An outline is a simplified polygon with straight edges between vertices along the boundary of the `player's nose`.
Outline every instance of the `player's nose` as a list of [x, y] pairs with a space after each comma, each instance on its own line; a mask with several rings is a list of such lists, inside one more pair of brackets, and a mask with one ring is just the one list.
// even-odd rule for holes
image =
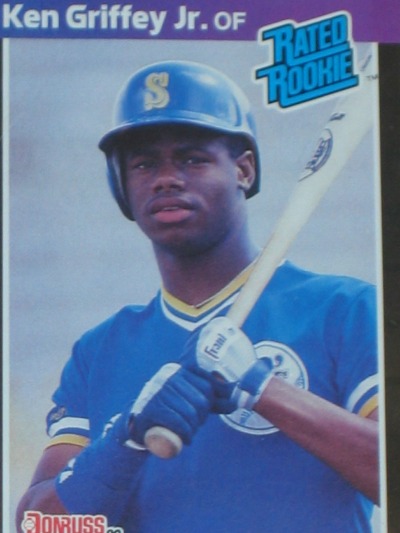
[[180, 168], [172, 161], [162, 161], [157, 167], [154, 173], [153, 189], [156, 193], [165, 190], [183, 190], [185, 182], [183, 174]]

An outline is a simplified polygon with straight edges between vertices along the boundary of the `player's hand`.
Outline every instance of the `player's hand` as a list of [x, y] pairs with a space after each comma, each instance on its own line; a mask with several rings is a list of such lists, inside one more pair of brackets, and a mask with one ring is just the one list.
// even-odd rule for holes
[[143, 445], [145, 433], [149, 429], [155, 426], [162, 426], [172, 431], [180, 437], [185, 444], [189, 444], [198, 428], [205, 420], [211, 409], [213, 394], [212, 385], [208, 380], [185, 367], [173, 362], [162, 367], [144, 387], [134, 403], [130, 412], [129, 432], [132, 440], [139, 445]]
[[272, 362], [267, 358], [258, 359], [253, 346], [247, 336], [226, 317], [217, 317], [209, 322], [198, 334], [195, 354], [197, 365], [209, 375], [214, 388], [214, 399], [213, 410], [222, 413], [227, 413], [239, 408], [252, 409], [264, 390], [272, 376]]

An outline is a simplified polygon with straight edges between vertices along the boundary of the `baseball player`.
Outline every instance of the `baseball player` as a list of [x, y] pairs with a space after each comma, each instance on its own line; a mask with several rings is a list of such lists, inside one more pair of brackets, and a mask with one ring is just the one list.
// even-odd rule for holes
[[[373, 504], [378, 502], [379, 487], [378, 470], [376, 298], [374, 286], [348, 277], [320, 275], [305, 271], [286, 260], [279, 268], [240, 331], [224, 316], [251, 272], [260, 249], [249, 239], [245, 201], [257, 193], [260, 185], [260, 162], [253, 117], [246, 97], [232, 81], [213, 68], [190, 62], [169, 61], [151, 65], [134, 74], [119, 94], [115, 127], [99, 141], [106, 158], [111, 192], [125, 216], [135, 221], [152, 243], [162, 280], [161, 290], [147, 306], [127, 306], [77, 340], [53, 397], [54, 405], [47, 418], [49, 441], [29, 488], [20, 503], [17, 522], [20, 529], [24, 510], [34, 509], [46, 514], [105, 515], [110, 526], [121, 527], [125, 533], [224, 533], [369, 532]], [[184, 442], [182, 452], [169, 461], [155, 456], [146, 448], [145, 435], [154, 425], [168, 428]]]

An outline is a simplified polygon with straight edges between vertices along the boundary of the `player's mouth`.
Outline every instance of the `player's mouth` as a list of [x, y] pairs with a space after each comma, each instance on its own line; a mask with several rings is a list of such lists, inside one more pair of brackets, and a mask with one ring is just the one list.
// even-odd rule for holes
[[172, 197], [163, 197], [155, 200], [151, 203], [150, 209], [150, 213], [158, 223], [159, 222], [166, 224], [176, 224], [185, 221], [191, 214], [193, 210], [193, 206], [188, 202], [180, 198]]

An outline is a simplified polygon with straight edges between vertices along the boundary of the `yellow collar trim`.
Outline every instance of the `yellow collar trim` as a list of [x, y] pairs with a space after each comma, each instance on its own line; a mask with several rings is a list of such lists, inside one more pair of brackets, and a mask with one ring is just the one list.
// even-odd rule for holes
[[195, 318], [209, 311], [219, 305], [226, 300], [242, 287], [249, 277], [254, 266], [255, 261], [254, 261], [233, 279], [229, 284], [212, 296], [199, 304], [195, 305], [186, 304], [186, 303], [180, 300], [167, 291], [163, 286], [161, 289], [162, 297], [167, 304], [180, 312]]

